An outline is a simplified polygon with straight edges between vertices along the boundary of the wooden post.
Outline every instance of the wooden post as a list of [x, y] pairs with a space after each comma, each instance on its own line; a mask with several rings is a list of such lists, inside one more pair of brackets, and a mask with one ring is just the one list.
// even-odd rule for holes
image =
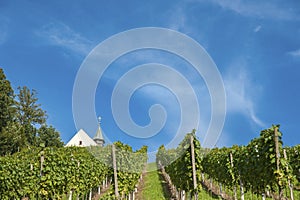
[[[290, 190], [290, 196], [291, 200], [294, 200], [293, 191], [293, 187], [292, 187], [290, 179], [288, 177], [288, 186]], [[288, 159], [287, 158], [286, 149], [283, 150], [285, 160], [287, 161]], [[288, 172], [288, 166], [287, 164], [286, 169]]]
[[43, 170], [44, 156], [44, 151], [41, 152], [40, 163], [40, 176], [43, 176]]
[[[243, 183], [241, 179], [239, 178], [240, 180], [240, 190], [241, 196], [241, 200], [244, 200], [244, 192]], [[240, 173], [239, 172], [239, 177], [240, 177]]]
[[262, 200], [265, 200], [265, 193], [262, 193]]
[[[275, 127], [274, 134], [275, 147], [276, 159], [276, 167], [277, 171], [280, 171], [280, 153], [279, 148], [278, 133], [278, 127]], [[283, 193], [281, 185], [279, 184], [279, 180], [277, 180], [278, 187], [279, 193], [279, 199], [281, 200], [283, 196]]]
[[[234, 191], [234, 200], [237, 200], [237, 194], [236, 190], [236, 186], [235, 184], [233, 189]], [[230, 153], [230, 157], [231, 167], [233, 168], [234, 167], [233, 162], [233, 157], [232, 153]]]
[[69, 200], [72, 200], [72, 196], [73, 192], [71, 189], [69, 196]]
[[113, 162], [114, 176], [115, 192], [116, 199], [119, 199], [118, 185], [117, 176], [117, 165], [116, 161], [115, 148], [114, 143], [112, 146], [112, 152]]
[[89, 200], [92, 200], [92, 189], [90, 189], [89, 194]]
[[219, 183], [219, 189], [221, 198], [223, 198], [223, 194], [222, 185], [223, 184]]
[[191, 149], [192, 165], [193, 183], [195, 192], [194, 194], [195, 200], [199, 199], [198, 198], [197, 195], [197, 190], [196, 192], [197, 187], [196, 172], [195, 160], [194, 145], [194, 141], [193, 143], [194, 138], [192, 134], [190, 140]]

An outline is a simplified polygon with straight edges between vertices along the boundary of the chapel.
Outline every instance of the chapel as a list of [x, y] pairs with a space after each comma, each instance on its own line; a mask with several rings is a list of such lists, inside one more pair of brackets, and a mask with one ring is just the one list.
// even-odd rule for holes
[[92, 138], [82, 129], [79, 130], [70, 140], [65, 146], [67, 147], [70, 146], [78, 146], [82, 147], [93, 146], [104, 146], [105, 142], [102, 131], [101, 126], [101, 119], [99, 116], [98, 121], [98, 127], [96, 132], [93, 138]]

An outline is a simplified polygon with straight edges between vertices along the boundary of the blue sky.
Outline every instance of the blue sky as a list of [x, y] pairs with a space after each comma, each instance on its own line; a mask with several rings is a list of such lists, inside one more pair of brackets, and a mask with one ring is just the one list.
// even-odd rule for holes
[[[260, 131], [274, 124], [280, 124], [285, 146], [300, 144], [300, 138], [298, 129], [300, 106], [299, 82], [300, 66], [300, 1], [278, 1], [203, 0], [137, 1], [30, 1], [0, 0], [0, 64], [14, 88], [25, 85], [38, 91], [39, 102], [49, 115], [48, 122], [59, 130], [63, 141], [67, 142], [77, 130], [73, 119], [72, 108], [72, 93], [76, 75], [82, 63], [91, 50], [101, 42], [113, 35], [130, 29], [144, 27], [162, 27], [178, 31], [192, 38], [204, 47], [217, 66], [223, 79], [226, 94], [227, 106], [226, 118], [222, 134], [216, 146], [230, 146], [234, 144], [246, 144], [253, 138], [258, 136]], [[169, 53], [150, 49], [130, 53], [122, 56], [112, 63], [99, 82], [95, 97], [95, 113], [102, 116], [102, 128], [109, 141], [121, 140], [137, 149], [142, 145], [150, 145], [150, 150], [154, 150], [162, 144], [167, 144], [172, 138], [180, 123], [180, 112], [178, 100], [168, 89], [154, 84], [147, 85], [136, 91], [131, 98], [129, 107], [132, 119], [140, 126], [146, 126], [149, 122], [148, 110], [154, 103], [163, 105], [168, 116], [165, 125], [156, 136], [145, 139], [131, 137], [120, 130], [113, 118], [110, 99], [115, 85], [122, 75], [135, 66], [151, 62], [161, 63], [172, 67], [185, 76], [196, 91], [201, 115], [197, 134], [201, 140], [208, 127], [211, 109], [210, 96], [205, 83], [185, 61]], [[92, 137], [96, 131], [96, 119], [82, 126]], [[184, 94], [185, 88], [181, 85], [173, 85]], [[191, 129], [197, 128], [186, 126]]]

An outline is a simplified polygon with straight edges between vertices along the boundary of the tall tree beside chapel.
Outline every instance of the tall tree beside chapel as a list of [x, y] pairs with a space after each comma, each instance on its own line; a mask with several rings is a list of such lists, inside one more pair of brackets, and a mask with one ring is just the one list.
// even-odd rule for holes
[[19, 123], [23, 126], [25, 130], [25, 134], [27, 139], [27, 143], [30, 145], [36, 145], [37, 132], [37, 128], [39, 125], [39, 127], [45, 124], [47, 116], [46, 111], [42, 110], [41, 105], [37, 103], [38, 100], [36, 91], [28, 89], [26, 86], [22, 86], [24, 87], [18, 87], [19, 92], [17, 95], [17, 118]]
[[12, 122], [15, 116], [15, 106], [14, 108], [15, 103], [14, 96], [14, 92], [9, 81], [7, 80], [3, 70], [4, 69], [0, 68], [0, 133], [4, 127], [6, 127], [9, 122]]

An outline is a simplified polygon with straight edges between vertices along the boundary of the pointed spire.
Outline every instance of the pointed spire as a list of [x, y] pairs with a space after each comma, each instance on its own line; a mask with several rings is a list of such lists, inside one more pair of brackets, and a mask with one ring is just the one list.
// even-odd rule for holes
[[105, 142], [103, 136], [101, 126], [101, 117], [98, 117], [98, 128], [95, 135], [93, 139], [99, 146], [103, 146]]

